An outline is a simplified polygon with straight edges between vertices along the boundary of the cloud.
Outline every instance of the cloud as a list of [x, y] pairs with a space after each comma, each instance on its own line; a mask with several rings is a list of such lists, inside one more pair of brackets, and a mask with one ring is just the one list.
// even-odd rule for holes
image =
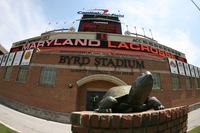
[[199, 55], [200, 47], [199, 47], [192, 42], [189, 34], [184, 31], [179, 29], [175, 29], [170, 35], [157, 35], [159, 39], [159, 41], [168, 46], [178, 50], [181, 52], [185, 53], [186, 54], [186, 58], [189, 64], [192, 64], [199, 67], [200, 65], [199, 59]]
[[152, 29], [154, 38], [160, 43], [175, 49], [186, 54], [186, 57], [189, 63], [194, 64], [192, 65], [200, 66], [200, 62], [198, 60], [198, 54], [200, 49], [199, 46], [194, 44], [193, 39], [194, 39], [192, 35], [190, 35], [190, 28], [188, 27], [188, 23], [191, 23], [191, 18], [195, 16], [192, 15], [192, 10], [194, 10], [190, 2], [183, 1], [179, 0], [178, 1], [170, 0], [145, 0], [141, 1], [137, 0], [129, 0], [123, 1], [117, 0], [114, 2], [112, 2], [106, 5], [106, 8], [110, 9], [116, 12], [116, 9], [122, 11], [125, 16], [122, 20], [124, 23], [123, 29], [126, 29], [124, 25], [128, 25], [131, 32], [135, 32], [134, 27], [136, 25], [138, 33], [143, 34], [142, 29], [143, 26], [146, 32], [146, 35], [151, 36], [148, 29]]
[[28, 38], [39, 35], [43, 32], [45, 31], [45, 27], [47, 27], [48, 22], [47, 22], [41, 6], [40, 5], [41, 1], [37, 0], [32, 1], [30, 0], [19, 0], [15, 1], [11, 0], [1, 0], [0, 3], [0, 10], [1, 14], [0, 21], [0, 43], [8, 50], [9, 50], [13, 42], [19, 41]]

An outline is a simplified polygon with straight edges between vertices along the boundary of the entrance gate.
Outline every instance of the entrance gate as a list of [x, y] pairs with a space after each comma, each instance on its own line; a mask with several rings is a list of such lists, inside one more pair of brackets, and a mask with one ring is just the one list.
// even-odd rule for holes
[[98, 104], [99, 102], [102, 98], [106, 92], [102, 91], [87, 91], [86, 108], [87, 111], [94, 111], [94, 109], [98, 108]]

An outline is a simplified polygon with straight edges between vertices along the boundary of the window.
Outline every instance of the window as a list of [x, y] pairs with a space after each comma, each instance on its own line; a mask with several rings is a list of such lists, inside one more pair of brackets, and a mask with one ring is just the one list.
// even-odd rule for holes
[[180, 88], [179, 83], [179, 79], [178, 75], [174, 74], [172, 74], [172, 79], [171, 77], [172, 81], [172, 89], [179, 89]]
[[49, 85], [55, 85], [56, 75], [56, 69], [53, 67], [42, 67], [41, 69], [40, 80], [40, 84]]
[[195, 80], [195, 86], [197, 88], [195, 89], [200, 88], [200, 86], [197, 78], [193, 79]]
[[28, 67], [26, 66], [21, 66], [18, 72], [17, 79], [16, 81], [21, 83], [25, 83], [27, 79], [28, 73]]
[[186, 77], [186, 89], [192, 89], [192, 79], [190, 77]]
[[154, 47], [158, 48], [158, 44], [154, 43]]
[[151, 42], [149, 42], [149, 45], [153, 46], [153, 43]]
[[200, 78], [197, 79], [199, 87], [195, 89], [200, 89]]
[[152, 73], [153, 79], [153, 89], [156, 89], [154, 90], [160, 89], [160, 74], [158, 73]]
[[12, 71], [12, 67], [7, 67], [4, 74], [4, 80], [9, 81], [11, 78]]
[[164, 48], [160, 43], [159, 45], [159, 49], [163, 50]]

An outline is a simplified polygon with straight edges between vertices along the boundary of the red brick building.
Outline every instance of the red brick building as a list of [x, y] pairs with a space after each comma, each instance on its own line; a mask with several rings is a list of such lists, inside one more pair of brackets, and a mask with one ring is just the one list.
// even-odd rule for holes
[[96, 107], [98, 102], [106, 91], [112, 87], [122, 85], [130, 85], [136, 78], [139, 74], [148, 70], [152, 72], [154, 79], [154, 86], [151, 95], [158, 97], [166, 107], [172, 107], [182, 105], [187, 105], [196, 103], [200, 101], [200, 69], [188, 64], [184, 54], [171, 48], [165, 46], [150, 38], [140, 35], [121, 35], [121, 24], [117, 15], [107, 14], [93, 14], [93, 12], [81, 12], [83, 16], [80, 23], [78, 32], [70, 31], [56, 30], [44, 33], [39, 36], [14, 43], [10, 51], [10, 54], [2, 56], [0, 61], [1, 65], [0, 70], [0, 102], [20, 111], [36, 116], [52, 120], [63, 122], [69, 122], [69, 117], [71, 111], [92, 110]]

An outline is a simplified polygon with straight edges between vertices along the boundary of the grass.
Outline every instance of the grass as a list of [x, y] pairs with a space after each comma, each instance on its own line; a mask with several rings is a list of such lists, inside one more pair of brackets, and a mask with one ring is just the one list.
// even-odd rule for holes
[[9, 128], [0, 123], [0, 133], [18, 133], [16, 131], [12, 130]]
[[200, 126], [197, 127], [188, 132], [189, 133], [200, 133]]

